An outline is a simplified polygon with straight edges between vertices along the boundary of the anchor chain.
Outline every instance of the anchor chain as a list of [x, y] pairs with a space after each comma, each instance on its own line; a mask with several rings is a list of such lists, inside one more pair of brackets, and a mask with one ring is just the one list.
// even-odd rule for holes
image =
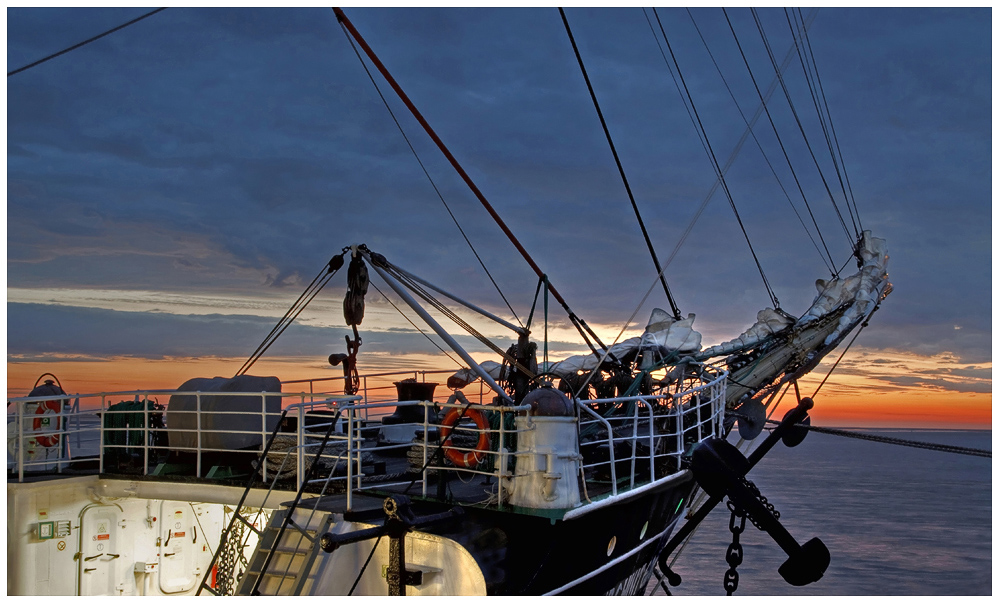
[[724, 586], [728, 596], [733, 595], [739, 584], [739, 574], [736, 568], [743, 562], [743, 548], [738, 536], [745, 530], [747, 515], [730, 500], [726, 504], [732, 512], [729, 525], [730, 530], [733, 535], [733, 540], [726, 551], [726, 560], [730, 567], [724, 574]]
[[[743, 477], [742, 481], [769, 512], [773, 515], [775, 519], [780, 519], [780, 512], [776, 510], [774, 505], [768, 502], [767, 498], [760, 491], [753, 482]], [[748, 520], [759, 530], [765, 530], [758, 521], [751, 517]]]
[[[728, 596], [732, 595], [737, 589], [739, 582], [739, 574], [736, 568], [743, 562], [743, 548], [738, 537], [744, 532], [747, 519], [757, 530], [765, 530], [760, 522], [749, 515], [729, 498], [726, 505], [731, 512], [729, 527], [733, 535], [733, 540], [726, 551], [726, 560], [730, 567], [724, 575], [724, 585]], [[752, 481], [742, 477], [741, 481], [754, 495], [775, 519], [780, 518], [780, 512], [769, 502]]]

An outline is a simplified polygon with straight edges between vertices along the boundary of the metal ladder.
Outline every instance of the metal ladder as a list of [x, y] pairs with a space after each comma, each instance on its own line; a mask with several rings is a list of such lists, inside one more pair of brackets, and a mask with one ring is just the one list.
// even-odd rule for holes
[[[325, 478], [313, 479], [319, 467], [319, 460], [328, 444], [341, 413], [340, 409], [332, 418], [292, 502], [273, 515], [270, 524], [263, 530], [257, 529], [252, 521], [242, 514], [247, 497], [255, 486], [263, 483], [262, 475], [266, 466], [268, 454], [288, 413], [287, 408], [282, 413], [256, 464], [257, 471], [252, 474], [230, 522], [221, 536], [219, 545], [196, 593], [200, 596], [203, 590], [213, 595], [260, 595], [262, 586], [270, 590], [276, 578], [277, 584], [272, 595], [299, 595], [310, 577], [310, 571], [319, 549], [319, 536], [326, 532], [333, 521], [332, 515], [316, 510], [340, 463], [339, 457]], [[212, 572], [223, 555], [240, 559], [246, 541], [239, 538], [244, 531], [237, 528], [238, 522], [261, 539], [257, 549], [242, 577], [232, 577], [220, 583], [226, 588], [219, 588], [220, 582], [215, 581], [216, 587], [212, 587]], [[307, 517], [303, 518], [306, 509], [296, 513], [307, 485], [322, 481], [322, 487]], [[276, 486], [286, 463], [295, 454], [293, 449], [287, 453], [269, 486], [264, 502], [270, 497]], [[291, 593], [280, 593], [287, 579], [292, 577], [296, 580], [288, 583]], [[271, 570], [271, 565], [279, 561], [285, 563], [282, 570]], [[290, 527], [296, 531], [286, 537], [285, 533]], [[350, 464], [350, 448], [345, 454]]]
[[[307, 582], [315, 580], [315, 562], [320, 549], [317, 537], [330, 530], [334, 520], [331, 514], [323, 513], [314, 519], [312, 511], [301, 509], [295, 510], [285, 509], [275, 513], [262, 535], [260, 544], [249, 564], [236, 591], [236, 595], [276, 595], [283, 596], [308, 594]], [[282, 532], [285, 516], [293, 516], [292, 521], [299, 530]]]

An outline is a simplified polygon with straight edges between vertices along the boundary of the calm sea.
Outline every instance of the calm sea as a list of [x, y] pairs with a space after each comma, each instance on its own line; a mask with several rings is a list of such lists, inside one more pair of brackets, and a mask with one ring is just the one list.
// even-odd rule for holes
[[[787, 557], [767, 534], [749, 525], [740, 538], [745, 554], [736, 595], [992, 595], [992, 459], [857, 440], [813, 432], [795, 449], [778, 444], [748, 476], [781, 514], [781, 521], [799, 543], [818, 536], [830, 549], [832, 561], [822, 580], [806, 587], [791, 587], [779, 576], [777, 569]], [[673, 569], [682, 576], [682, 584], [670, 591], [675, 595], [724, 595], [725, 551], [731, 540], [728, 511], [722, 504], [711, 513], [682, 552]], [[992, 431], [867, 431], [863, 432], [904, 439], [992, 450]]]

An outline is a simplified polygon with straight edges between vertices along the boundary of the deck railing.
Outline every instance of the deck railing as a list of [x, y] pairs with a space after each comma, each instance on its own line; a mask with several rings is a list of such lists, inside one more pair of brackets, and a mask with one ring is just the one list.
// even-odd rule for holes
[[[27, 473], [64, 473], [67, 469], [105, 473], [169, 473], [169, 463], [188, 464], [187, 473], [213, 479], [258, 471], [265, 483], [277, 479], [295, 490], [306, 481], [324, 492], [347, 492], [393, 489], [405, 485], [423, 497], [433, 497], [430, 487], [441, 482], [434, 476], [452, 473], [467, 482], [477, 476], [491, 486], [480, 504], [504, 505], [504, 482], [516, 474], [516, 442], [519, 434], [513, 416], [530, 412], [528, 407], [475, 403], [455, 393], [446, 402], [393, 400], [387, 393], [363, 390], [353, 397], [316, 391], [314, 379], [307, 393], [259, 393], [140, 391], [9, 399], [8, 409], [8, 469], [21, 482]], [[726, 372], [704, 369], [702, 374], [675, 385], [673, 393], [577, 401], [584, 496], [589, 500], [619, 493], [662, 478], [681, 469], [681, 459], [694, 443], [723, 433]], [[456, 422], [448, 448], [473, 455], [480, 461], [461, 468], [445, 461], [440, 441], [441, 419], [449, 409], [465, 409], [468, 416], [478, 412], [489, 421], [487, 430], [467, 420]], [[420, 409], [414, 415], [423, 419], [398, 426], [405, 438], [378, 439], [389, 428], [373, 418], [407, 407]], [[253, 467], [283, 413], [288, 426], [282, 426], [263, 465]], [[165, 410], [156, 401], [187, 395], [194, 408]], [[313, 459], [331, 421], [337, 422], [321, 457]], [[45, 401], [57, 401], [60, 412], [36, 413], [37, 405]], [[233, 397], [241, 402], [239, 410], [217, 408]], [[131, 399], [125, 409], [112, 409], [112, 400]], [[222, 461], [244, 454], [241, 464]], [[219, 469], [228, 465], [239, 468], [226, 474]], [[463, 444], [462, 435], [469, 437], [478, 444]], [[212, 409], [202, 403], [214, 396]], [[309, 475], [313, 461], [320, 465]], [[48, 417], [48, 427], [39, 423]]]

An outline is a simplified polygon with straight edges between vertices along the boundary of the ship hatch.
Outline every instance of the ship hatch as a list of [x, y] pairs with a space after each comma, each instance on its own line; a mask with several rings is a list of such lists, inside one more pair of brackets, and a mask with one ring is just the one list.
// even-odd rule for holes
[[101, 505], [87, 509], [83, 514], [81, 528], [81, 551], [79, 561], [79, 594], [87, 596], [119, 595], [118, 586], [119, 539], [118, 510], [115, 506]]
[[162, 501], [159, 519], [159, 589], [166, 594], [185, 592], [195, 587], [199, 572], [195, 567], [195, 547], [202, 547], [195, 540], [202, 540], [195, 531], [192, 506], [186, 502], [174, 501]]

